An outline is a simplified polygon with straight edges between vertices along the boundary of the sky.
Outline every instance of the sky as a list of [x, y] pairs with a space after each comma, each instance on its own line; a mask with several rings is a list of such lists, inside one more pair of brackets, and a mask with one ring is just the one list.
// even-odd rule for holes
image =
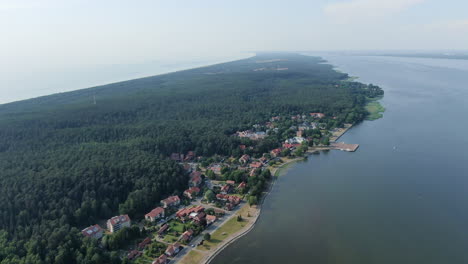
[[258, 0], [135, 0], [0, 0], [0, 104], [3, 103], [128, 79], [146, 76], [250, 56], [256, 51], [309, 51], [342, 50], [447, 50], [468, 49], [468, 1], [463, 0]]

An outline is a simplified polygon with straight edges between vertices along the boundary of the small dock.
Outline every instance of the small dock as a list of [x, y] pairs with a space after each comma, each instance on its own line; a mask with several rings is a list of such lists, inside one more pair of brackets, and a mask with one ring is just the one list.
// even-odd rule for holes
[[335, 143], [331, 143], [330, 146], [333, 149], [341, 150], [343, 151], [354, 152], [359, 148], [359, 144], [347, 144], [343, 142], [333, 142]]

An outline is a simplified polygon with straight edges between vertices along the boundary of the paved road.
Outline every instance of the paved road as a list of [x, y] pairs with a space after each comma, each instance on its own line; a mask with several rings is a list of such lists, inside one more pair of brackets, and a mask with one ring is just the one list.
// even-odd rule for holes
[[[206, 254], [207, 252], [206, 251], [202, 251], [192, 247], [190, 246], [195, 244], [195, 248], [202, 240], [205, 233], [210, 233], [210, 234], [216, 230], [224, 224], [231, 219], [236, 216], [237, 211], [243, 206], [244, 202], [241, 202], [236, 208], [235, 210], [231, 211], [226, 211], [225, 210], [226, 214], [211, 225], [206, 228], [202, 233], [190, 241], [189, 246], [184, 247], [184, 249], [179, 252], [177, 256], [172, 259], [171, 263], [175, 263], [179, 262], [182, 258], [192, 250], [193, 250], [203, 253], [201, 254]], [[191, 203], [197, 205], [199, 203], [205, 207], [212, 208], [217, 208], [215, 207], [204, 204], [201, 204], [199, 200], [195, 201]]]

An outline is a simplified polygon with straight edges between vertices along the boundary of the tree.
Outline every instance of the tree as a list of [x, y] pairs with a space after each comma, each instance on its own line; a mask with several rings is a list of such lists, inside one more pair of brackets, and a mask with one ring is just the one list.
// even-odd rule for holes
[[215, 173], [211, 170], [207, 170], [205, 173], [208, 178], [212, 180], [215, 180], [216, 178], [216, 177]]
[[237, 218], [238, 223], [239, 222], [243, 221], [243, 219], [241, 215], [238, 215]]
[[205, 233], [204, 236], [204, 240], [209, 241], [211, 240], [211, 235], [209, 233]]
[[206, 200], [210, 202], [214, 200], [215, 200], [216, 197], [213, 191], [212, 190], [208, 190], [206, 191], [204, 196]]
[[258, 204], [258, 200], [257, 196], [252, 196], [254, 195], [250, 196], [249, 195], [248, 201], [250, 206]]

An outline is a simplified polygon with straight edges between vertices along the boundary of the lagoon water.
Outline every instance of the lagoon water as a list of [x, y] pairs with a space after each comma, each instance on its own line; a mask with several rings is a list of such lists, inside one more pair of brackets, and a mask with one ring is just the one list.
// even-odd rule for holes
[[382, 104], [387, 108], [383, 118], [375, 121], [366, 121], [354, 127], [341, 140], [350, 143], [360, 143], [360, 148], [354, 153], [335, 151], [310, 156], [308, 161], [295, 164], [278, 179], [270, 195], [266, 198], [262, 213], [255, 228], [248, 234], [229, 246], [214, 259], [213, 264], [303, 263], [326, 264], [417, 264], [468, 263], [468, 136], [468, 61], [381, 57], [325, 57], [341, 70], [359, 78], [361, 82], [378, 84], [386, 91]]

